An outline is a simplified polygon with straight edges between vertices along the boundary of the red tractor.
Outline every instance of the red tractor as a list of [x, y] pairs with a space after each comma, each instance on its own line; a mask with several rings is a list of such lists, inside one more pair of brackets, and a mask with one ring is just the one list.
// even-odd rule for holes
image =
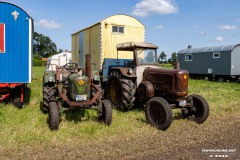
[[202, 96], [194, 94], [188, 96], [188, 85], [189, 75], [188, 71], [180, 69], [164, 69], [158, 66], [157, 55], [157, 46], [149, 43], [129, 42], [117, 44], [118, 55], [120, 51], [132, 51], [128, 53], [133, 55], [133, 59], [105, 59], [103, 67], [103, 78], [108, 77], [106, 84], [106, 89], [109, 98], [115, 107], [125, 111], [131, 109], [136, 101], [141, 101], [145, 106], [145, 113], [147, 121], [153, 126], [161, 130], [166, 130], [172, 123], [172, 109], [178, 108], [182, 110], [183, 116], [198, 123], [203, 123], [208, 118], [209, 112], [209, 107], [207, 101]]

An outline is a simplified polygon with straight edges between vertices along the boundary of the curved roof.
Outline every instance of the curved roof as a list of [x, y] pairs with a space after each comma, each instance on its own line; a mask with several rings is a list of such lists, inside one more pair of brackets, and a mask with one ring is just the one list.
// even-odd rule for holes
[[[140, 24], [141, 27], [146, 28], [142, 22], [141, 22], [137, 19], [131, 16], [124, 14], [114, 14], [116, 15], [112, 15], [104, 19], [103, 20], [92, 25], [80, 30], [81, 31], [74, 32], [72, 35], [76, 34], [90, 28], [95, 26], [104, 22], [105, 23], [110, 23], [108, 22], [109, 20], [111, 24], [119, 23], [119, 19], [117, 20], [113, 18], [118, 17], [122, 17], [120, 16], [124, 17], [128, 17], [133, 19], [136, 20], [137, 23]], [[127, 22], [126, 19], [122, 18], [121, 19], [122, 22], [121, 23], [120, 21], [121, 25], [123, 25]], [[135, 24], [131, 22], [131, 25]], [[114, 21], [116, 22], [113, 22]]]
[[177, 52], [177, 54], [183, 54], [188, 53], [192, 54], [193, 53], [198, 53], [213, 52], [219, 52], [228, 51], [232, 51], [235, 47], [240, 46], [240, 44], [233, 44], [233, 45], [217, 46], [209, 47], [197, 48], [193, 48], [183, 49]]
[[17, 5], [10, 2], [0, 1], [0, 3], [4, 3], [15, 6], [22, 10], [23, 11], [31, 18], [31, 17], [24, 9]]
[[[137, 21], [139, 25], [140, 23], [141, 27], [144, 27], [145, 29], [145, 26], [142, 22], [135, 18], [129, 15], [123, 14], [117, 14], [110, 16], [101, 21], [101, 22], [105, 22], [114, 18], [115, 17], [121, 17], [119, 16], [131, 18], [135, 20], [136, 20], [136, 23]], [[126, 23], [125, 19], [121, 20], [124, 22], [122, 23]], [[134, 25], [132, 23], [131, 21], [131, 25]], [[117, 21], [119, 22], [119, 18]]]

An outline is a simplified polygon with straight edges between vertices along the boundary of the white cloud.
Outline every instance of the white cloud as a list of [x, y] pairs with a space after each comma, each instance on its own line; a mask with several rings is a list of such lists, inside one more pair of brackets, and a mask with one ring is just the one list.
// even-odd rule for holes
[[197, 28], [199, 26], [195, 24], [195, 25], [192, 26], [192, 28]]
[[224, 38], [220, 36], [216, 37], [215, 41], [219, 42], [223, 42], [224, 40]]
[[157, 25], [159, 26], [155, 26], [154, 29], [162, 29], [163, 27], [163, 25]]
[[162, 15], [169, 14], [177, 13], [178, 11], [178, 7], [170, 0], [141, 0], [141, 2], [137, 3], [133, 9], [132, 14], [136, 16], [145, 17], [146, 17], [152, 14], [158, 14]]
[[202, 31], [201, 30], [200, 35], [206, 35], [210, 34], [210, 31], [208, 30], [204, 30], [206, 31]]
[[237, 30], [237, 27], [233, 25], [225, 25], [217, 27], [221, 30]]
[[40, 21], [35, 24], [38, 25], [44, 28], [49, 29], [55, 29], [60, 28], [64, 25], [57, 23], [57, 22], [53, 20], [49, 21], [45, 19], [41, 19]]

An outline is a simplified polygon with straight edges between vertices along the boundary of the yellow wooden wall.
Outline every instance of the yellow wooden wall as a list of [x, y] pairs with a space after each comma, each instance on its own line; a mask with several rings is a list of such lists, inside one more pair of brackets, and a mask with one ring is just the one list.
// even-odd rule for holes
[[73, 34], [72, 37], [72, 62], [77, 63], [78, 65], [78, 61], [79, 57], [78, 55], [79, 47], [79, 34], [77, 33], [75, 34]]
[[[102, 30], [102, 41], [101, 39], [102, 45], [102, 58], [103, 56], [102, 63], [104, 58], [117, 58], [117, 54], [116, 45], [119, 43], [127, 42], [132, 41], [140, 42], [144, 42], [145, 34], [145, 28], [144, 26], [141, 22], [134, 18], [130, 16], [126, 15], [116, 15], [109, 17], [104, 20], [101, 22]], [[124, 28], [124, 34], [116, 33], [112, 33], [112, 26], [123, 26]], [[123, 52], [121, 51], [118, 58], [125, 58], [129, 59], [133, 58], [132, 53], [133, 52]]]
[[99, 69], [100, 67], [100, 47], [101, 49], [100, 42], [100, 34], [101, 36], [100, 27], [100, 22], [99, 24], [89, 28], [83, 31], [84, 33], [84, 54], [91, 54], [91, 61], [93, 69]]
[[[117, 54], [116, 45], [119, 43], [131, 41], [144, 42], [145, 26], [141, 22], [134, 18], [130, 16], [126, 15], [113, 15], [94, 25], [80, 31], [72, 35], [72, 47], [73, 61], [79, 62], [78, 58], [79, 50], [79, 33], [82, 32], [84, 33], [84, 54], [90, 53], [92, 58], [93, 69], [101, 70], [101, 69], [104, 58], [117, 58]], [[112, 26], [124, 26], [124, 34], [116, 33], [112, 33]], [[119, 58], [133, 58], [132, 53], [126, 52], [120, 52]]]

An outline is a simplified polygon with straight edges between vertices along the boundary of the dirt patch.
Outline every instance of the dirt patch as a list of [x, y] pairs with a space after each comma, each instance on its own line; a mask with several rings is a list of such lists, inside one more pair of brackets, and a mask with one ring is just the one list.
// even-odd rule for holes
[[113, 136], [106, 139], [94, 139], [88, 142], [82, 142], [81, 140], [66, 142], [37, 143], [23, 144], [19, 144], [8, 146], [4, 146], [0, 144], [0, 159], [151, 159], [195, 159], [215, 159], [213, 158], [209, 158], [210, 155], [216, 155], [203, 153], [202, 149], [236, 149], [236, 152], [231, 154], [217, 154], [220, 155], [228, 155], [227, 159], [236, 159], [240, 158], [240, 151], [239, 144], [240, 134], [239, 136], [240, 127], [239, 116], [237, 115], [230, 115], [223, 117], [211, 117], [207, 122], [202, 125], [195, 124], [195, 123], [186, 121], [182, 122], [177, 121], [165, 132], [153, 130], [152, 134], [141, 134], [133, 136], [132, 135], [120, 136]]

